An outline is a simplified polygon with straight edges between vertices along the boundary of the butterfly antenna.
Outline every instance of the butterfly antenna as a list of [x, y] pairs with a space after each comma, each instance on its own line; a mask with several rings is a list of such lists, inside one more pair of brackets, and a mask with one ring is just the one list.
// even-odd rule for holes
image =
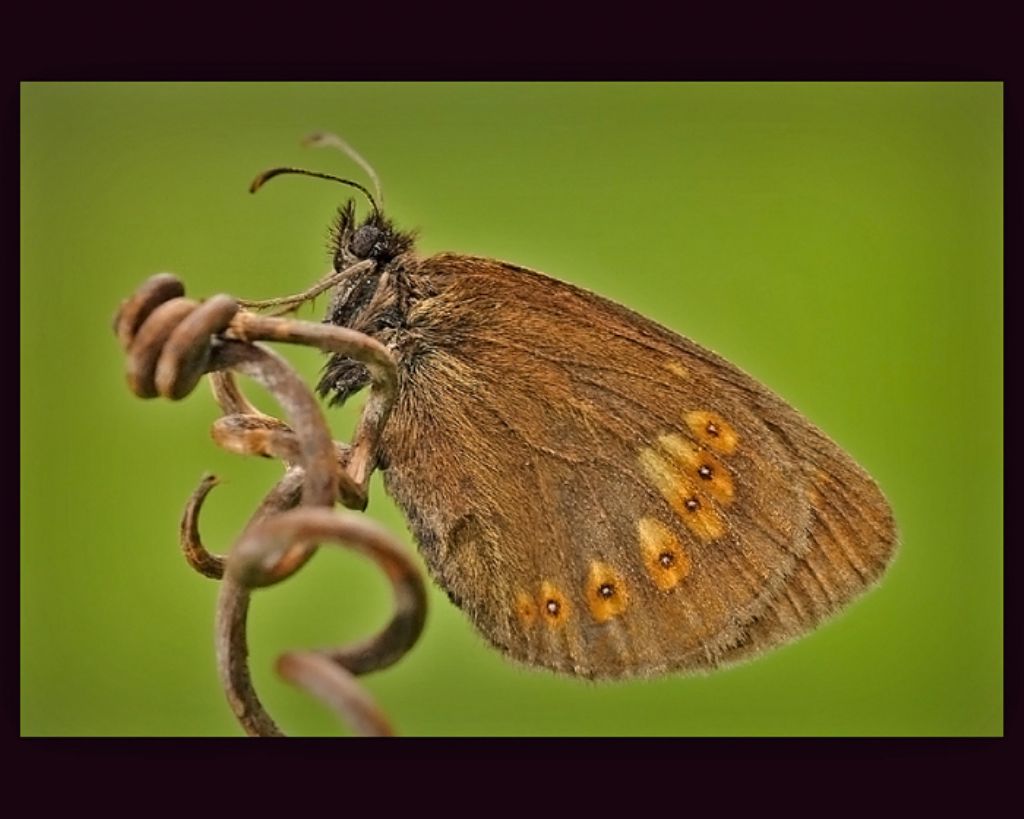
[[372, 181], [377, 198], [383, 207], [384, 200], [379, 178], [375, 171], [368, 161], [343, 139], [335, 134], [327, 132], [315, 132], [304, 139], [302, 144], [307, 147], [330, 147], [340, 150], [359, 165], [365, 171]]
[[376, 200], [364, 186], [356, 182], [331, 175], [292, 167], [278, 167], [266, 171], [260, 174], [254, 179], [249, 188], [250, 193], [254, 193], [258, 190], [268, 181], [276, 176], [288, 174], [304, 175], [334, 181], [354, 188], [360, 191], [367, 197], [377, 216], [382, 216]]

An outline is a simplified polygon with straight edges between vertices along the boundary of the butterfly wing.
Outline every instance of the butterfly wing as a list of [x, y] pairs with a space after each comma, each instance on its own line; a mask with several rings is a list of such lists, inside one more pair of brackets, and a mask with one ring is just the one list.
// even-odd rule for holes
[[706, 666], [752, 654], [806, 630], [857, 594], [882, 572], [896, 541], [889, 507], [871, 479], [831, 441], [764, 387], [716, 355], [613, 302], [531, 271], [487, 259], [444, 254], [424, 260], [410, 276], [418, 295], [408, 317], [409, 333], [398, 400], [381, 442], [386, 487], [405, 512], [433, 576], [490, 641], [517, 660], [587, 677], [616, 677]]

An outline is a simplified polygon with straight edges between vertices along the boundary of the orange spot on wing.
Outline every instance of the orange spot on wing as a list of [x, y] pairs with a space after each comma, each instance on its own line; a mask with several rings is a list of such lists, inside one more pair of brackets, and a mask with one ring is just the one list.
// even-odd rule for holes
[[677, 376], [685, 379], [689, 377], [689, 370], [682, 364], [676, 361], [670, 361], [665, 364], [665, 368]]
[[[698, 538], [705, 541], [714, 540], [725, 532], [725, 523], [703, 490], [697, 471], [700, 458], [707, 453], [698, 453], [681, 436], [669, 435], [658, 440], [666, 454], [674, 456], [670, 459], [649, 448], [641, 451], [640, 462], [647, 476], [655, 485], [677, 515]], [[731, 480], [728, 496], [731, 500]]]
[[525, 592], [519, 591], [516, 596], [515, 610], [520, 622], [525, 626], [531, 626], [536, 619], [537, 615], [537, 605], [533, 598]]
[[664, 592], [671, 590], [689, 575], [691, 568], [690, 558], [674, 533], [664, 523], [652, 518], [641, 518], [638, 522], [638, 535], [645, 568], [658, 589]]
[[731, 475], [725, 466], [709, 452], [698, 449], [680, 435], [669, 434], [659, 437], [659, 444], [665, 452], [673, 457], [698, 494], [707, 494], [724, 505], [731, 503], [734, 495], [734, 487]]
[[721, 416], [715, 412], [703, 410], [696, 410], [685, 413], [684, 420], [698, 442], [721, 454], [727, 455], [733, 453], [738, 445], [738, 436], [734, 428]]
[[539, 610], [544, 621], [551, 627], [562, 626], [570, 614], [570, 606], [564, 594], [557, 587], [545, 580], [541, 585], [541, 593], [539, 603]]
[[626, 609], [628, 602], [628, 592], [622, 579], [609, 565], [599, 562], [592, 562], [585, 590], [587, 603], [595, 622], [602, 623], [620, 614]]

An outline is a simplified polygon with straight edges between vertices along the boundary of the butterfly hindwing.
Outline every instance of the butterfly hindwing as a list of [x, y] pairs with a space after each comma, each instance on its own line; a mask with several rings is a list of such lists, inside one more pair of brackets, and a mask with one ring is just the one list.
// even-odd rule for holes
[[676, 334], [607, 300], [533, 272], [485, 259], [445, 254], [424, 260], [409, 275], [417, 296], [408, 316], [410, 344], [399, 397], [382, 441], [386, 486], [406, 513], [432, 574], [487, 638], [517, 660], [590, 677], [613, 677], [711, 665], [755, 652], [805, 630], [854, 595], [884, 567], [894, 541], [888, 508], [873, 482], [841, 450], [783, 402], [732, 365]]

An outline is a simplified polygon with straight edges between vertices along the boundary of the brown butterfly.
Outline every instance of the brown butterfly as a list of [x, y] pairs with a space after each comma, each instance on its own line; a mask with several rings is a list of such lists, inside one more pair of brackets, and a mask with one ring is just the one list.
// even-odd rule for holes
[[[330, 248], [336, 273], [326, 321], [365, 333], [383, 343], [399, 362], [398, 396], [375, 453], [387, 490], [404, 512], [432, 576], [492, 644], [517, 661], [594, 679], [716, 667], [753, 655], [809, 631], [877, 581], [894, 553], [897, 540], [891, 509], [871, 477], [828, 437], [772, 392], [720, 356], [630, 310], [580, 288], [505, 262], [451, 253], [417, 257], [412, 234], [395, 228], [366, 189], [345, 179], [280, 167], [260, 176], [252, 188], [283, 172], [332, 178], [363, 190], [374, 210], [359, 223], [351, 200], [339, 211]], [[370, 381], [364, 365], [337, 355], [329, 359], [318, 388], [333, 404], [341, 404]]]

